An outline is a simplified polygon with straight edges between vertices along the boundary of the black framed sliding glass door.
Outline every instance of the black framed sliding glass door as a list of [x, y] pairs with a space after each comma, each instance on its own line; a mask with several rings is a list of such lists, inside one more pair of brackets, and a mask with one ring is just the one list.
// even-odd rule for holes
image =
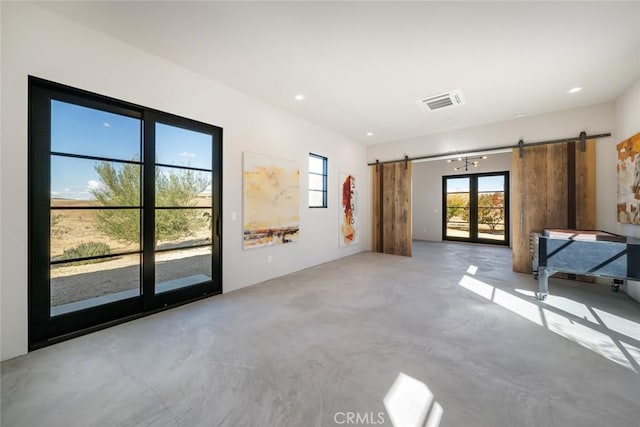
[[34, 78], [29, 79], [29, 348], [35, 348], [66, 337], [203, 296], [221, 292], [221, 167], [222, 129], [217, 127]]
[[509, 172], [496, 172], [494, 173], [474, 174], [443, 176], [443, 240], [452, 240], [509, 245]]

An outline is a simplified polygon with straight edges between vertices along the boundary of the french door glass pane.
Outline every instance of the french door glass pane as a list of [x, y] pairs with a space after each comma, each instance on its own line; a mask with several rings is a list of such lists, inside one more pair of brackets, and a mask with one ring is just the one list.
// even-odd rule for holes
[[68, 209], [60, 210], [52, 209], [51, 213], [50, 234], [51, 238], [50, 253], [52, 261], [64, 260], [114, 254], [140, 250], [140, 209]]
[[211, 280], [212, 276], [212, 255], [211, 246], [197, 248], [183, 249], [172, 251], [155, 252], [155, 293], [157, 294], [205, 282]]
[[212, 173], [196, 170], [166, 167], [156, 166], [155, 198], [157, 207], [208, 207], [212, 206], [211, 192], [212, 178]]
[[50, 312], [51, 316], [59, 315], [124, 299], [140, 296], [140, 253], [90, 261], [52, 265], [50, 272]]
[[478, 220], [478, 238], [483, 239], [505, 241], [505, 175], [497, 175], [495, 176], [481, 176], [477, 177], [478, 183], [478, 210], [477, 214]]
[[470, 182], [470, 178], [448, 178], [446, 181], [446, 216], [447, 220], [446, 229], [446, 237], [468, 238], [470, 235], [470, 223], [469, 225], [470, 203], [469, 196]]
[[156, 241], [156, 249], [174, 249], [182, 247], [188, 247], [197, 246], [205, 244], [211, 244], [212, 234], [212, 230], [215, 225], [212, 216], [212, 209], [208, 208], [200, 209], [195, 208], [191, 209], [157, 209], [155, 213]]
[[447, 178], [447, 193], [469, 193], [470, 187], [470, 178]]
[[503, 192], [505, 184], [505, 175], [498, 175], [494, 176], [478, 176], [478, 192]]
[[141, 206], [140, 194], [141, 168], [140, 164], [134, 164], [69, 157], [63, 156], [51, 155], [51, 207], [65, 206], [69, 207], [88, 206]]
[[482, 239], [501, 240], [505, 239], [504, 208], [500, 207], [501, 208], [479, 208], [478, 217], [478, 237]]
[[212, 137], [211, 135], [198, 132], [160, 123], [156, 123], [155, 128], [156, 163], [195, 168], [212, 170]]
[[69, 103], [56, 100], [51, 100], [51, 151], [113, 159], [126, 160], [141, 160], [141, 121], [138, 119]]

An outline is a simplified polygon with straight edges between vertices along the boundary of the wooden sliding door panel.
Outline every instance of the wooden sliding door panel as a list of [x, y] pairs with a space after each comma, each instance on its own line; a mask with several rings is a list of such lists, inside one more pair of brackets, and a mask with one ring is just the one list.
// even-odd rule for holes
[[546, 203], [545, 216], [542, 222], [536, 224], [530, 231], [540, 231], [544, 228], [568, 228], [568, 178], [567, 163], [568, 159], [567, 144], [554, 144], [545, 146], [539, 147], [546, 151], [546, 158], [545, 162], [546, 170], [546, 192], [538, 195], [542, 200], [546, 199]]
[[518, 222], [514, 228], [513, 254], [514, 271], [531, 272], [531, 264], [529, 236], [531, 231], [543, 227], [547, 220], [548, 214], [547, 188], [548, 180], [548, 170], [547, 166], [548, 156], [546, 146], [537, 146], [524, 149], [522, 159], [518, 150], [514, 150], [513, 157], [514, 182], [516, 190], [514, 194], [515, 218]]
[[381, 204], [380, 193], [381, 189], [379, 183], [380, 177], [379, 179], [380, 166], [372, 167], [372, 231], [372, 251], [377, 252], [381, 252], [381, 236], [380, 229], [381, 217], [380, 212]]
[[514, 150], [512, 158], [514, 211], [513, 244], [513, 269], [518, 272], [531, 273], [532, 254], [530, 248], [530, 233], [539, 232], [546, 228], [564, 228], [595, 229], [595, 140], [589, 140], [586, 145], [586, 150], [582, 151], [579, 143], [560, 143], [523, 148], [521, 157], [520, 150]]
[[521, 260], [515, 255], [518, 253], [522, 253], [523, 250], [522, 245], [525, 239], [522, 239], [522, 221], [524, 220], [521, 209], [522, 197], [522, 193], [521, 188], [523, 184], [522, 182], [520, 170], [520, 163], [518, 160], [518, 150], [513, 150], [512, 155], [511, 186], [511, 228], [512, 243], [511, 241], [513, 270], [517, 271]]
[[395, 193], [397, 184], [396, 181], [396, 164], [391, 164], [382, 166], [382, 178], [383, 182], [382, 203], [383, 208], [382, 225], [382, 252], [394, 254], [394, 248], [396, 244], [401, 237], [396, 234], [396, 221], [398, 221], [398, 214], [395, 210], [399, 208], [396, 203], [397, 197]]
[[372, 200], [373, 210], [373, 251], [399, 255], [411, 256], [411, 186], [412, 166], [410, 162], [389, 163], [373, 167], [373, 196]]
[[596, 190], [595, 164], [595, 140], [586, 140], [586, 150], [583, 152], [580, 148], [580, 143], [576, 144], [576, 229], [592, 230], [596, 228], [596, 202], [595, 198]]

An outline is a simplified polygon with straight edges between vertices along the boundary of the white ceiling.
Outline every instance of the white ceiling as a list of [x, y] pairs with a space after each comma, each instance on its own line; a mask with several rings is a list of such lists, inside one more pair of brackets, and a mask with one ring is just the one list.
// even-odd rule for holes
[[[279, 2], [86, 2], [38, 3], [43, 7], [77, 21], [328, 128], [365, 145], [512, 119], [517, 112], [533, 115], [613, 101], [640, 76], [640, 2], [475, 2]], [[422, 113], [413, 101], [455, 88], [462, 88], [467, 104], [459, 108]], [[585, 88], [572, 96], [566, 91], [577, 86]], [[293, 97], [300, 92], [307, 97], [302, 103]]]

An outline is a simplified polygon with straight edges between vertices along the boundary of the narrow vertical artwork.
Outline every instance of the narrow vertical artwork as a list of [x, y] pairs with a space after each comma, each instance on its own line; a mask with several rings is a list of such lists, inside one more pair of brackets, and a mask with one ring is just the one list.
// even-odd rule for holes
[[297, 162], [275, 158], [248, 152], [244, 152], [243, 165], [243, 248], [248, 249], [289, 243], [295, 241], [299, 238], [299, 166]]
[[617, 222], [625, 224], [640, 224], [640, 132], [629, 139], [617, 144]]
[[340, 173], [340, 198], [341, 202], [340, 209], [339, 240], [339, 246], [344, 247], [359, 242], [358, 206], [358, 194], [356, 177], [350, 174]]

